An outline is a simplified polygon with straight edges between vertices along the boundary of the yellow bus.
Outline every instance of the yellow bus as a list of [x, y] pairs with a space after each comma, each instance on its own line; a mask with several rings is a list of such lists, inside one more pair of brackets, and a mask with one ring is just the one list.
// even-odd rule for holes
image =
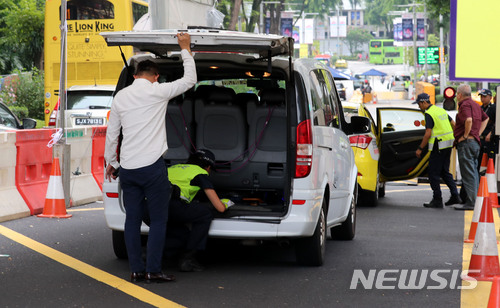
[[[133, 26], [142, 16], [148, 12], [148, 2], [140, 0], [67, 0], [67, 88], [76, 85], [115, 85], [124, 64], [118, 47], [108, 47], [104, 40], [98, 33], [103, 32], [132, 30]], [[44, 50], [45, 108], [45, 125], [55, 127], [56, 113], [54, 109], [58, 102], [60, 71], [60, 39], [61, 33], [60, 26], [61, 22], [60, 17], [61, 0], [46, 0], [45, 15]], [[121, 47], [126, 60], [134, 53], [131, 46]]]

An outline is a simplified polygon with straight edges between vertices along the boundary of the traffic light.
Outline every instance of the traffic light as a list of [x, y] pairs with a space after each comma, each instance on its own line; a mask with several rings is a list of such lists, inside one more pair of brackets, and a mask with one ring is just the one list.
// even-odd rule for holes
[[456, 90], [452, 87], [448, 87], [444, 90], [443, 97], [444, 95], [443, 108], [446, 110], [455, 110], [456, 108], [455, 98], [456, 94]]

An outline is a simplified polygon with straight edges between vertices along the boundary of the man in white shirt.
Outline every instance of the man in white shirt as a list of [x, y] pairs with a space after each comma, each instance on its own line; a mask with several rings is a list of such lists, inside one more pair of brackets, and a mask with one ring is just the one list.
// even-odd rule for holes
[[[116, 179], [114, 172], [120, 167], [120, 183], [123, 194], [123, 200], [126, 211], [125, 232], [125, 240], [131, 273], [131, 282], [137, 282], [145, 279], [147, 283], [174, 281], [175, 276], [163, 274], [161, 268], [171, 188], [165, 164], [162, 156], [167, 150], [167, 138], [165, 126], [165, 117], [168, 101], [192, 88], [197, 81], [195, 63], [190, 50], [190, 36], [186, 32], [177, 35], [184, 67], [184, 77], [169, 83], [158, 83], [159, 71], [158, 65], [150, 60], [141, 61], [137, 67], [133, 83], [116, 94], [111, 109], [106, 136], [105, 159], [107, 164], [105, 179]], [[142, 259], [142, 253], [140, 229], [144, 211], [142, 206], [146, 206], [150, 217], [150, 228], [147, 246], [146, 265]], [[117, 159], [117, 147], [121, 128], [123, 137], [120, 149], [120, 160]]]

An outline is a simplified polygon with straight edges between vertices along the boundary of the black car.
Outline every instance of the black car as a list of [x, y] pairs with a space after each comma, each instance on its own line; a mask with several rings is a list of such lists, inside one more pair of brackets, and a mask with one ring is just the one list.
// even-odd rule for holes
[[31, 129], [36, 127], [36, 120], [30, 119], [31, 118], [26, 118], [22, 120], [22, 124], [10, 109], [4, 103], [0, 102], [0, 131], [10, 130], [15, 129]]

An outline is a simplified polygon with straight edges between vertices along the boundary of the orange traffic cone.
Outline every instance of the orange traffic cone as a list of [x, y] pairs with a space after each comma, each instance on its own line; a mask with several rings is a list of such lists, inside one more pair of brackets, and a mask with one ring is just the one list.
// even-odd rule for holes
[[494, 163], [492, 158], [491, 157], [488, 161], [486, 176], [488, 184], [488, 189], [490, 202], [492, 207], [495, 208], [499, 208], [498, 200], [497, 183], [495, 172]]
[[491, 287], [488, 304], [487, 308], [500, 308], [500, 276], [495, 276], [493, 279], [492, 287]]
[[483, 186], [483, 203], [479, 220], [469, 266], [469, 272], [463, 279], [472, 278], [482, 281], [483, 280], [492, 280], [495, 275], [500, 275], [500, 268], [496, 238], [495, 227], [493, 219], [493, 213], [489, 198], [488, 199], [484, 192], [487, 192], [487, 183], [485, 177], [481, 177], [480, 185]]
[[[488, 187], [485, 185], [481, 185], [480, 183], [475, 203], [473, 215], [470, 228], [469, 233], [468, 239], [464, 240], [465, 243], [474, 243], [477, 227], [482, 209], [483, 202], [484, 198], [483, 196], [487, 196], [489, 192], [484, 192], [483, 189]], [[485, 177], [481, 177], [481, 181], [485, 180]]]
[[59, 162], [59, 158], [55, 157], [53, 160], [52, 167], [47, 190], [44, 208], [42, 214], [37, 215], [38, 217], [55, 218], [68, 218], [72, 216], [71, 214], [67, 214], [66, 210], [63, 187], [62, 179]]
[[481, 175], [484, 175], [486, 173], [488, 161], [488, 157], [487, 153], [483, 153], [482, 159], [481, 162], [480, 169], [479, 171]]

